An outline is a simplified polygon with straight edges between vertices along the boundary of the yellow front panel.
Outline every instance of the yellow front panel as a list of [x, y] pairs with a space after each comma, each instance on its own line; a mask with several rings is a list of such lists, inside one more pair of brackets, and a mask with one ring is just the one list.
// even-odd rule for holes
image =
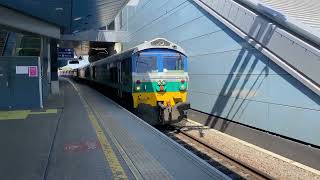
[[139, 104], [148, 104], [152, 106], [157, 106], [157, 102], [160, 101], [164, 102], [165, 107], [166, 106], [170, 103], [171, 106], [173, 106], [177, 104], [179, 102], [186, 102], [187, 94], [187, 92], [161, 92], [157, 93], [153, 92], [144, 92], [146, 93], [141, 92], [139, 93], [133, 93], [134, 108], [137, 108]]

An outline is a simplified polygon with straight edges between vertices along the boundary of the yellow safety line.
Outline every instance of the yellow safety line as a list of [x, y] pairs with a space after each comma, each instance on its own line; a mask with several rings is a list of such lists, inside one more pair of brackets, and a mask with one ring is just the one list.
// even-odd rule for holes
[[38, 112], [30, 112], [29, 114], [35, 115], [42, 114], [55, 114], [59, 111], [56, 109], [47, 109], [46, 111]]
[[107, 131], [106, 133], [108, 134], [111, 140], [117, 148], [122, 157], [128, 166], [134, 176], [136, 180], [142, 180], [143, 178], [140, 173], [138, 169], [136, 168], [134, 164], [128, 156], [125, 151], [121, 146], [117, 140], [112, 134], [113, 133], [111, 133]]
[[116, 155], [115, 154], [110, 143], [108, 141], [104, 132], [99, 124], [97, 119], [88, 104], [82, 96], [77, 88], [73, 83], [69, 81], [75, 89], [77, 92], [88, 114], [88, 116], [94, 128], [102, 148], [102, 150], [105, 156], [105, 158], [109, 165], [111, 169], [114, 179], [124, 179], [122, 180], [128, 179], [128, 178]]
[[112, 172], [115, 179], [128, 179], [128, 178], [117, 157], [114, 152], [103, 131], [94, 115], [90, 110], [88, 107], [86, 107], [89, 118], [95, 130], [100, 143], [105, 156], [107, 161], [108, 162]]
[[40, 112], [31, 112], [31, 110], [24, 110], [6, 111], [0, 111], [0, 120], [22, 120], [26, 119], [29, 115], [49, 114], [55, 114], [59, 111], [56, 109], [47, 109], [46, 111]]

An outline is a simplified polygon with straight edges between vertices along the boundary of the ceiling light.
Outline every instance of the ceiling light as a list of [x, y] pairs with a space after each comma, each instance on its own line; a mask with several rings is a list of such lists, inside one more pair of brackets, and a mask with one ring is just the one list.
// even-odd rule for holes
[[82, 17], [78, 17], [74, 18], [74, 21], [77, 21], [82, 19]]
[[78, 30], [76, 30], [71, 33], [75, 34], [81, 32]]

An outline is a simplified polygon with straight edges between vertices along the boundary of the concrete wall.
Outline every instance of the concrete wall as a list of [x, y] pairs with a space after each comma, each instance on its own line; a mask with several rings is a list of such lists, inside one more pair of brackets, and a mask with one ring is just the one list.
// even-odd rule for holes
[[[189, 70], [190, 79], [189, 98], [192, 108], [203, 112], [230, 119], [234, 121], [296, 139], [320, 146], [320, 130], [320, 97], [315, 94], [270, 60], [210, 15], [205, 12], [190, 0], [166, 0], [162, 1], [156, 0], [132, 0], [121, 12], [121, 30], [127, 30], [129, 34], [127, 38], [127, 43], [123, 44], [124, 50], [156, 37], [164, 37], [182, 46], [186, 51], [190, 59]], [[208, 119], [207, 125], [215, 126], [214, 119]], [[221, 127], [222, 131], [229, 127], [227, 123]]]

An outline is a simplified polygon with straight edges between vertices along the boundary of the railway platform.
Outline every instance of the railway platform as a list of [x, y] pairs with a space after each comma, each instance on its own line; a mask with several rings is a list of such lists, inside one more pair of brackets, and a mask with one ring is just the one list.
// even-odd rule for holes
[[87, 86], [64, 79], [60, 80], [61, 95], [50, 99], [45, 104], [44, 110], [37, 110], [1, 111], [0, 116], [1, 121], [0, 132], [1, 136], [0, 163], [0, 177], [4, 179], [46, 179], [50, 180], [59, 179], [94, 179], [98, 180], [103, 179], [227, 179], [226, 176], [203, 161], [128, 111], [96, 91]]

